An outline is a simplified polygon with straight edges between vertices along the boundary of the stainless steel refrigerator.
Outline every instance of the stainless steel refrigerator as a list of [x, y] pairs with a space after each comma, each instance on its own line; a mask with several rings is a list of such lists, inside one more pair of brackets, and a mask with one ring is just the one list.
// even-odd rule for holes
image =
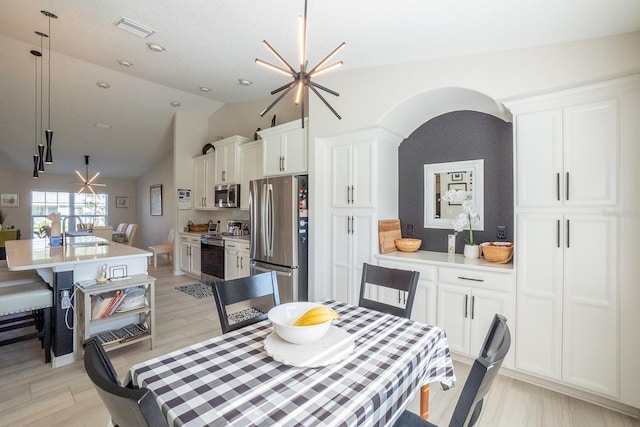
[[308, 301], [308, 175], [297, 175], [268, 178], [250, 181], [249, 199], [251, 224], [250, 241], [251, 275], [273, 270], [276, 271], [281, 302], [300, 301]]

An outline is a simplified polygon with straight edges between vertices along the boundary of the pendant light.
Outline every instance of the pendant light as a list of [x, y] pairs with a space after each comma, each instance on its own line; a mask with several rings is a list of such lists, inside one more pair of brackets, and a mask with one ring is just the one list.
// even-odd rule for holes
[[37, 75], [38, 65], [38, 58], [42, 56], [41, 52], [35, 50], [31, 50], [30, 53], [34, 56], [35, 60], [34, 65], [34, 106], [35, 104], [34, 113], [34, 130], [35, 128], [34, 137], [34, 152], [33, 159], [34, 165], [33, 174], [33, 178], [38, 178], [39, 176], [38, 165], [39, 161], [39, 157], [37, 145], [39, 131], [38, 133], [38, 79]]
[[[38, 151], [38, 172], [45, 172], [44, 165], [44, 146], [42, 142], [43, 113], [43, 70], [42, 57], [40, 63], [40, 123], [39, 142], [37, 147]], [[40, 37], [41, 50], [40, 51], [42, 56], [43, 48], [43, 39], [48, 37], [48, 35], [38, 31], [34, 32]]]
[[76, 194], [80, 194], [86, 189], [90, 190], [94, 195], [96, 194], [92, 186], [96, 186], [105, 187], [107, 184], [97, 183], [94, 182], [96, 178], [100, 175], [100, 172], [95, 173], [90, 179], [88, 170], [89, 166], [89, 156], [85, 154], [85, 177], [79, 171], [75, 171], [76, 175], [80, 178], [81, 182], [77, 182], [73, 184], [81, 185], [81, 187]]
[[299, 57], [300, 71], [296, 71], [265, 39], [263, 43], [267, 48], [286, 68], [258, 59], [255, 62], [272, 70], [276, 71], [293, 78], [293, 81], [282, 86], [272, 91], [271, 95], [282, 92], [275, 101], [260, 113], [261, 118], [273, 107], [290, 91], [295, 88], [296, 92], [294, 103], [301, 106], [301, 114], [302, 128], [304, 128], [304, 119], [305, 115], [304, 102], [304, 98], [310, 88], [339, 120], [341, 117], [337, 112], [321, 94], [318, 90], [319, 89], [338, 97], [339, 93], [327, 88], [312, 81], [311, 78], [334, 69], [343, 65], [342, 60], [327, 66], [324, 65], [340, 50], [347, 44], [343, 42], [337, 47], [319, 63], [309, 71], [307, 71], [308, 62], [306, 58], [307, 14], [307, 0], [305, 0], [304, 7], [304, 17], [298, 17]]
[[45, 10], [41, 10], [42, 14], [48, 17], [49, 34], [48, 39], [48, 121], [47, 130], [45, 131], [46, 141], [46, 156], [45, 161], [48, 165], [53, 163], [52, 147], [53, 137], [53, 131], [51, 128], [51, 51], [51, 18], [55, 19], [59, 18], [54, 14]]

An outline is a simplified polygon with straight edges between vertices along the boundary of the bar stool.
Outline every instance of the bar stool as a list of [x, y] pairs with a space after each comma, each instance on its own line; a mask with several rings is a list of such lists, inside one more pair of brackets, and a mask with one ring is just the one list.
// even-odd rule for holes
[[35, 338], [41, 338], [45, 354], [45, 363], [51, 363], [51, 309], [53, 305], [53, 294], [51, 288], [44, 282], [40, 281], [31, 283], [0, 287], [0, 333], [35, 325], [36, 332], [0, 340], [0, 346], [7, 345]]

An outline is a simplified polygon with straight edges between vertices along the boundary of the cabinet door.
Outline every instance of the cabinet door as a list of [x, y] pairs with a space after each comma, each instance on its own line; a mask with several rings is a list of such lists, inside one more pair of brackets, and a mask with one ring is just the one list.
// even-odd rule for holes
[[374, 207], [372, 187], [374, 181], [372, 172], [373, 156], [373, 147], [371, 142], [360, 142], [352, 145], [351, 160], [352, 197], [352, 205], [355, 207]]
[[442, 327], [446, 332], [448, 344], [451, 351], [465, 354], [469, 354], [470, 314], [470, 294], [468, 288], [440, 283], [438, 286], [438, 326]]
[[414, 302], [411, 319], [427, 324], [434, 325], [437, 321], [436, 315], [437, 307], [437, 298], [436, 285], [433, 281], [424, 279], [419, 279]]
[[359, 213], [356, 215], [352, 215], [351, 226], [351, 243], [353, 250], [351, 269], [351, 273], [352, 281], [351, 285], [352, 293], [352, 299], [356, 305], [359, 300], [359, 297], [362, 274], [362, 268], [364, 263], [371, 263], [373, 260], [373, 252], [374, 244], [372, 231], [373, 221], [371, 214], [367, 213]]
[[190, 245], [187, 237], [181, 237], [180, 243], [179, 260], [179, 265], [181, 270], [187, 273], [191, 272], [191, 258], [190, 253], [191, 255]]
[[[471, 293], [471, 304], [470, 315], [471, 319], [470, 340], [470, 346], [469, 348], [471, 356], [477, 357], [479, 355], [486, 336], [495, 314], [499, 314], [504, 316], [515, 324], [515, 318], [512, 313], [512, 304], [506, 295], [500, 292], [473, 289]], [[508, 355], [505, 361], [505, 366], [509, 365], [513, 366], [512, 359], [513, 350]]]
[[200, 158], [195, 158], [193, 163], [194, 167], [194, 206], [196, 209], [205, 207], [206, 191], [205, 187], [206, 181], [206, 165], [205, 158], [199, 157]]
[[227, 167], [227, 160], [228, 154], [227, 154], [229, 146], [227, 145], [222, 145], [217, 147], [215, 154], [216, 161], [215, 162], [215, 176], [214, 180], [215, 184], [223, 184], [229, 182], [228, 180], [225, 180]]
[[239, 272], [239, 262], [238, 251], [233, 248], [225, 248], [225, 262], [224, 280], [231, 280], [240, 277]]
[[618, 153], [617, 104], [616, 100], [605, 100], [596, 102], [569, 107], [564, 109], [564, 147], [565, 193], [564, 201], [565, 205], [595, 206], [616, 204], [617, 195], [616, 186]]
[[515, 365], [517, 369], [557, 380], [561, 379], [562, 342], [563, 249], [562, 215], [552, 214], [517, 214], [517, 229], [516, 250], [518, 256], [517, 269], [517, 301], [518, 313], [516, 332]]
[[564, 332], [563, 381], [579, 387], [613, 397], [618, 397], [618, 348], [617, 279], [616, 268], [618, 260], [617, 247], [617, 217], [584, 214], [565, 214], [565, 235], [564, 304], [563, 308]]
[[240, 189], [241, 193], [240, 200], [240, 208], [244, 210], [249, 210], [249, 183], [250, 181], [262, 178], [262, 145], [253, 143], [241, 146], [241, 170], [240, 172], [242, 176], [240, 184]]
[[331, 178], [332, 182], [331, 186], [332, 202], [332, 207], [349, 207], [351, 202], [351, 187], [352, 183], [351, 178], [351, 164], [352, 146], [346, 144], [331, 147]]
[[307, 166], [307, 151], [306, 128], [299, 128], [287, 131], [282, 136], [282, 142], [283, 168], [284, 168], [283, 173], [288, 174], [306, 173], [308, 169]]
[[241, 250], [238, 254], [239, 260], [239, 270], [238, 277], [246, 277], [250, 276], [250, 267], [249, 248]]
[[279, 175], [283, 173], [283, 165], [282, 142], [281, 135], [277, 134], [275, 135], [267, 136], [263, 138], [263, 170], [264, 176], [268, 176]]
[[560, 206], [563, 195], [563, 182], [562, 135], [563, 131], [562, 122], [562, 109], [518, 115], [515, 120], [516, 156], [516, 193], [518, 207], [545, 206]]
[[332, 212], [331, 223], [331, 242], [332, 246], [331, 251], [331, 298], [340, 301], [351, 303], [357, 303], [357, 299], [353, 299], [351, 289], [351, 267], [352, 259], [351, 252], [352, 240], [350, 232], [351, 217], [350, 212], [341, 210]]
[[201, 248], [200, 243], [198, 238], [198, 243], [191, 243], [191, 272], [198, 277], [201, 273]]

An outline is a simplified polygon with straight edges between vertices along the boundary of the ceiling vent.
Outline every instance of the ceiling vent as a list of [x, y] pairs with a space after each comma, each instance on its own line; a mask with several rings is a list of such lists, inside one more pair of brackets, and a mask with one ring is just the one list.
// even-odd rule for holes
[[124, 30], [136, 35], [140, 37], [146, 38], [150, 36], [156, 32], [150, 28], [145, 26], [130, 19], [123, 17], [121, 17], [113, 24], [117, 27]]

